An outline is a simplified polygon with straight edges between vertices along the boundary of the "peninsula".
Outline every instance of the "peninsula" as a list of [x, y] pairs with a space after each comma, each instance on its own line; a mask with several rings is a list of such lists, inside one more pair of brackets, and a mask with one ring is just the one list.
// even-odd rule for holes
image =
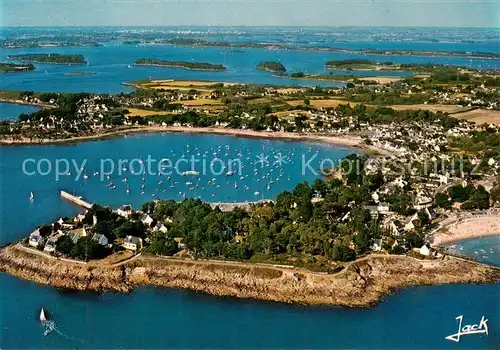
[[21, 278], [67, 290], [131, 292], [135, 288], [143, 286], [151, 286], [188, 289], [218, 296], [227, 296], [306, 305], [338, 305], [352, 307], [369, 307], [379, 302], [386, 295], [392, 293], [396, 289], [414, 285], [456, 283], [492, 283], [500, 280], [500, 269], [457, 258], [450, 257], [437, 261], [422, 261], [408, 257], [373, 255], [348, 264], [340, 272], [333, 274], [321, 274], [302, 269], [256, 264], [246, 264], [234, 262], [219, 262], [200, 260], [193, 261], [149, 256], [144, 254], [133, 259], [108, 265], [90, 263], [84, 264], [74, 263], [51, 257], [41, 252], [16, 245], [0, 249], [0, 270]]
[[156, 59], [149, 59], [141, 58], [143, 59], [138, 59], [133, 63], [138, 66], [151, 66], [166, 67], [181, 68], [191, 70], [214, 71], [224, 71], [228, 68], [221, 64], [214, 64], [202, 62], [180, 61], [171, 61]]
[[24, 62], [42, 63], [51, 64], [66, 64], [70, 65], [85, 64], [87, 63], [83, 55], [72, 55], [52, 53], [53, 54], [23, 54], [9, 55], [8, 58], [14, 60], [18, 60]]

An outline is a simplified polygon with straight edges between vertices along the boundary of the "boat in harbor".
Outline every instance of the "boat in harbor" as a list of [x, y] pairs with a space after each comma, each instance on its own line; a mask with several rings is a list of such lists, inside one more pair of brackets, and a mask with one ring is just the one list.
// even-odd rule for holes
[[30, 200], [34, 200], [34, 193], [32, 192], [30, 192]]

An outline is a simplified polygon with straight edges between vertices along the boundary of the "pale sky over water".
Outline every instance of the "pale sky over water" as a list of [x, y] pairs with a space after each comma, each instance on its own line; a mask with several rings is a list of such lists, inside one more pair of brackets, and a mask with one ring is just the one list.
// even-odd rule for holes
[[116, 26], [135, 25], [139, 26], [208, 25], [235, 26], [240, 25], [257, 26], [427, 26], [476, 27], [500, 27], [500, 0], [1, 0], [1, 26]]

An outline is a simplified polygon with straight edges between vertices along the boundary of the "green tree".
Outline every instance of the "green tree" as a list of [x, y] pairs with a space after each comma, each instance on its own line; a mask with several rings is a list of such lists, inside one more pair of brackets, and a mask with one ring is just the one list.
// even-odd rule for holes
[[81, 237], [74, 246], [71, 250], [70, 255], [73, 258], [82, 260], [87, 261], [93, 259], [101, 259], [107, 256], [109, 252], [105, 247], [92, 240], [92, 238], [87, 236], [88, 237]]
[[491, 199], [493, 203], [500, 203], [500, 185], [496, 185], [490, 192], [490, 199]]
[[470, 200], [477, 209], [488, 209], [490, 206], [490, 196], [489, 194], [484, 187], [480, 185], [474, 190], [473, 191], [470, 197]]
[[448, 195], [444, 193], [438, 193], [435, 198], [434, 203], [435, 206], [438, 207], [446, 209], [450, 209], [452, 207], [452, 203], [450, 200]]
[[412, 207], [411, 197], [402, 191], [397, 191], [388, 196], [386, 199], [392, 206], [392, 210], [401, 215], [409, 215], [413, 212]]
[[56, 242], [56, 251], [61, 253], [65, 255], [69, 255], [74, 246], [74, 244], [70, 238], [66, 235], [64, 235], [59, 238]]
[[337, 244], [332, 247], [331, 257], [332, 259], [337, 261], [341, 261], [345, 262], [354, 260], [356, 258], [356, 254], [355, 251], [344, 244]]
[[147, 248], [148, 252], [153, 254], [167, 256], [171, 256], [178, 252], [179, 250], [177, 242], [172, 238], [160, 232], [155, 232], [151, 238], [151, 245]]

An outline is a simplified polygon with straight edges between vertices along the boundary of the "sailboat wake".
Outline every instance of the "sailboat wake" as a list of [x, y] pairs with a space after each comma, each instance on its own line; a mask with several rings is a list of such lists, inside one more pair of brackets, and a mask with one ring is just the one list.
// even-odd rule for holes
[[46, 336], [53, 331], [56, 331], [56, 326], [54, 321], [44, 320], [46, 321], [42, 321], [42, 327], [44, 328], [44, 332], [43, 335]]
[[83, 340], [69, 336], [60, 331], [56, 326], [56, 325], [55, 321], [51, 320], [48, 319], [46, 314], [43, 308], [42, 307], [40, 314], [40, 320], [41, 324], [44, 329], [43, 335], [46, 336], [51, 333], [54, 332], [63, 337], [69, 340], [75, 341], [81, 343], [85, 343]]
[[78, 338], [72, 337], [62, 332], [56, 327], [56, 323], [51, 320], [47, 320], [42, 322], [42, 325], [44, 329], [43, 335], [46, 336], [51, 333], [54, 332], [59, 335], [69, 340], [77, 342], [84, 344], [86, 342], [83, 340]]

